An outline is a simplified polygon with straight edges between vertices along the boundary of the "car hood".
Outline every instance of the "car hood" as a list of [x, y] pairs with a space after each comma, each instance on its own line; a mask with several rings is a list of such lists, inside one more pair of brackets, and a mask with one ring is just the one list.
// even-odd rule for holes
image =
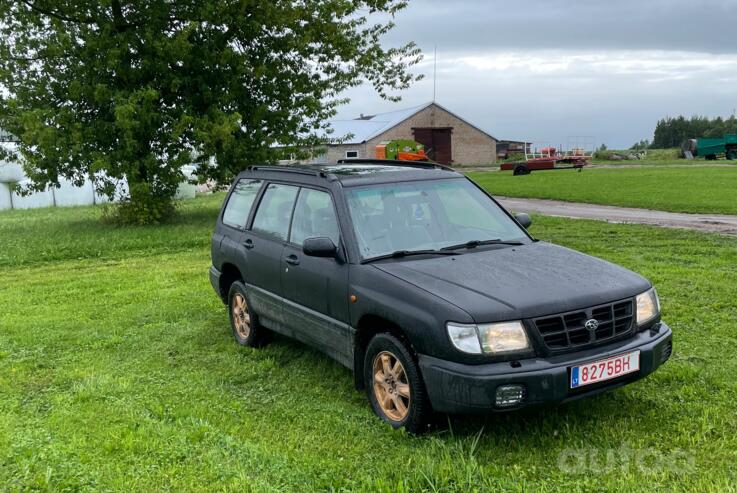
[[465, 311], [478, 323], [535, 317], [584, 308], [634, 296], [650, 288], [651, 284], [638, 274], [603, 260], [542, 241], [520, 246], [486, 248], [464, 251], [460, 255], [397, 259], [373, 264], [376, 268], [416, 286], [455, 305]]

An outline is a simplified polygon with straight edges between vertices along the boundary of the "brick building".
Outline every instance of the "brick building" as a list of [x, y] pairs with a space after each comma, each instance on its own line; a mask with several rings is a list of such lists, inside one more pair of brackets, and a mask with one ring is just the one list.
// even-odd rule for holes
[[411, 139], [422, 143], [431, 159], [444, 164], [491, 164], [497, 160], [496, 138], [438, 104], [433, 102], [414, 107], [386, 113], [364, 116], [351, 120], [334, 120], [330, 122], [334, 132], [330, 135], [331, 139], [345, 139], [339, 144], [327, 144], [327, 151], [311, 162], [334, 162], [339, 159], [355, 157], [375, 158], [375, 149], [379, 142], [398, 139]]

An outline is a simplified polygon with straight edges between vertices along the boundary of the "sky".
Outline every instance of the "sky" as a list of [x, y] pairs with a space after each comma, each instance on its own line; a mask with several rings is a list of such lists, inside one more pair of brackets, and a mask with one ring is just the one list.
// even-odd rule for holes
[[413, 71], [426, 77], [401, 94], [403, 100], [397, 104], [382, 100], [368, 84], [348, 91], [351, 103], [340, 108], [338, 118], [349, 118], [422, 104], [433, 99], [433, 53], [437, 44], [436, 101], [499, 139], [521, 140], [564, 147], [582, 142], [604, 143], [610, 148], [626, 148], [642, 139], [651, 139], [655, 125], [660, 118], [681, 115], [729, 116], [737, 110], [737, 0], [590, 0], [586, 1], [540, 0], [409, 0], [409, 6], [395, 17], [396, 28], [382, 40], [386, 47], [415, 41], [426, 57]]

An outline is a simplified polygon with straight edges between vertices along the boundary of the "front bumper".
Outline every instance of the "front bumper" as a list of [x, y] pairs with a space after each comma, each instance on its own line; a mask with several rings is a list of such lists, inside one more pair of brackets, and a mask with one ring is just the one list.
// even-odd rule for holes
[[[543, 359], [537, 358], [524, 359], [517, 362], [503, 362], [479, 365], [468, 365], [451, 362], [419, 354], [419, 363], [433, 409], [439, 412], [452, 413], [483, 412], [506, 410], [495, 407], [496, 390], [499, 385], [510, 384], [522, 384], [526, 386], [526, 397], [522, 404], [510, 409], [515, 409], [535, 404], [566, 401], [592, 395], [619, 387], [639, 379], [653, 372], [669, 358], [672, 350], [672, 330], [664, 323], [660, 322], [651, 329], [638, 333], [633, 338], [604, 346]], [[601, 359], [640, 349], [640, 370], [622, 377], [577, 389], [569, 389], [570, 367]]]

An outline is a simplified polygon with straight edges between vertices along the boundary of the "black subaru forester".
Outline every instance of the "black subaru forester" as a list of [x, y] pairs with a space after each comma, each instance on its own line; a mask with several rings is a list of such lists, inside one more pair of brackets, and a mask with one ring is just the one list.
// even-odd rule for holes
[[375, 413], [393, 426], [420, 432], [432, 411], [448, 413], [501, 411], [539, 403], [571, 400], [615, 388], [648, 375], [670, 358], [673, 333], [661, 319], [658, 296], [650, 282], [633, 272], [600, 259], [537, 240], [526, 231], [531, 219], [526, 214], [511, 215], [481, 188], [463, 175], [443, 166], [386, 161], [348, 160], [331, 165], [295, 167], [252, 166], [238, 176], [224, 203], [212, 240], [211, 284], [228, 307], [233, 334], [238, 343], [251, 346], [264, 345], [272, 331], [292, 337], [317, 348], [354, 371], [356, 388], [365, 388]]

